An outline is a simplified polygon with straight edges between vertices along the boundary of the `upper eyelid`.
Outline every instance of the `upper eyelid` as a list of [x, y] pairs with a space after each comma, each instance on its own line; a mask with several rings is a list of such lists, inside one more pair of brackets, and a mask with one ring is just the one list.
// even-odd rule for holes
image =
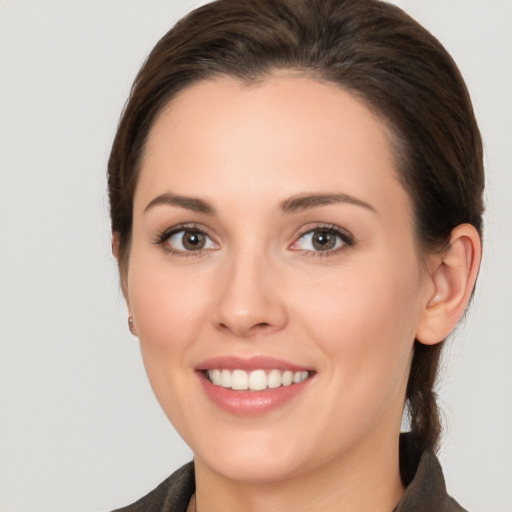
[[[293, 240], [287, 247], [295, 252], [313, 256], [324, 257], [333, 256], [347, 249], [352, 247], [356, 244], [356, 240], [352, 233], [347, 230], [336, 225], [328, 224], [320, 224], [310, 227], [305, 225], [300, 232], [295, 236]], [[330, 232], [341, 239], [342, 243], [341, 247], [323, 251], [317, 250], [294, 248], [292, 247], [296, 244], [306, 235], [318, 231], [322, 231], [322, 230]]]
[[184, 257], [193, 256], [198, 257], [204, 254], [208, 251], [214, 250], [217, 248], [203, 248], [195, 250], [186, 250], [174, 248], [169, 242], [172, 237], [179, 233], [188, 231], [201, 233], [210, 239], [213, 244], [218, 246], [219, 244], [209, 232], [210, 230], [203, 226], [201, 226], [195, 223], [186, 223], [173, 226], [157, 233], [156, 238], [153, 243], [169, 254], [173, 254], [176, 256]]
[[183, 223], [185, 224], [180, 224], [167, 228], [158, 233], [158, 238], [164, 238], [162, 237], [168, 238], [173, 235], [182, 231], [196, 231], [206, 235], [213, 239], [211, 230], [204, 226], [199, 224], [193, 223]]
[[316, 231], [321, 230], [329, 231], [354, 241], [354, 237], [351, 232], [346, 229], [336, 225], [323, 223], [317, 223], [319, 224], [307, 225], [300, 229], [295, 237], [295, 241], [306, 234]]
[[199, 249], [196, 251], [189, 251], [172, 248], [168, 243], [169, 239], [182, 231], [194, 231], [202, 233], [210, 239], [215, 245], [220, 246], [219, 242], [216, 239], [211, 233], [209, 229], [201, 225], [194, 223], [183, 223], [168, 228], [156, 233], [155, 238], [151, 241], [154, 245], [158, 246], [168, 253], [173, 253], [177, 255], [198, 255], [202, 254], [206, 251], [215, 250], [211, 248], [203, 249]]
[[[300, 238], [309, 233], [319, 230], [324, 230], [329, 231], [341, 237], [345, 243], [350, 242], [355, 244], [355, 239], [351, 232], [346, 229], [334, 224], [319, 222], [316, 223], [309, 223], [300, 228], [293, 237], [292, 241], [288, 245], [288, 247], [297, 242]], [[202, 224], [191, 222], [176, 225], [163, 230], [157, 234], [156, 244], [164, 243], [168, 239], [175, 234], [181, 231], [197, 231], [207, 236], [217, 244], [220, 244], [219, 237], [212, 233], [212, 230]]]

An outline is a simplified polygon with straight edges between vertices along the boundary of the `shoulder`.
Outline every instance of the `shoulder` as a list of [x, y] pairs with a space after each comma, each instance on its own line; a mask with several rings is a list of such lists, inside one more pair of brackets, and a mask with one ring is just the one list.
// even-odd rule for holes
[[111, 512], [186, 512], [190, 500], [195, 491], [195, 482], [193, 462], [190, 462], [176, 471], [153, 490], [143, 497], [131, 505], [118, 509]]

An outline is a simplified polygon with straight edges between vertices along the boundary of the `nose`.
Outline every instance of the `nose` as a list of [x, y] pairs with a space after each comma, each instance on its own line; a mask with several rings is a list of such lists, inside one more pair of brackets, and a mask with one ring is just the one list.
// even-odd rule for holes
[[265, 334], [281, 330], [289, 321], [282, 288], [280, 282], [278, 269], [266, 258], [260, 254], [234, 255], [226, 263], [225, 271], [218, 274], [218, 296], [213, 313], [213, 321], [216, 328], [240, 338], [249, 338], [257, 334]]

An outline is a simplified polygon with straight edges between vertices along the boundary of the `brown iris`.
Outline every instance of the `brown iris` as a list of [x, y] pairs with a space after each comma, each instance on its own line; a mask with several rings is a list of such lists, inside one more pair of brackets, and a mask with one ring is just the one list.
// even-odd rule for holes
[[334, 248], [336, 244], [336, 236], [332, 233], [328, 231], [322, 230], [318, 230], [320, 231], [315, 231], [312, 237], [312, 244], [316, 250], [323, 251], [330, 250]]
[[206, 238], [204, 234], [200, 232], [194, 231], [185, 231], [182, 237], [182, 241], [183, 247], [187, 250], [191, 251], [195, 251], [200, 250], [204, 248], [206, 242]]

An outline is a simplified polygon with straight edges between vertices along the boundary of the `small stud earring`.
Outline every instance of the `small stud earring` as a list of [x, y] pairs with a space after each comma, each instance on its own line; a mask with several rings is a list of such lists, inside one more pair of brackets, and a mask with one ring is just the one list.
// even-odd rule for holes
[[134, 325], [133, 317], [131, 316], [129, 316], [128, 319], [128, 323], [129, 329], [132, 334], [132, 335], [137, 336], [137, 334]]

